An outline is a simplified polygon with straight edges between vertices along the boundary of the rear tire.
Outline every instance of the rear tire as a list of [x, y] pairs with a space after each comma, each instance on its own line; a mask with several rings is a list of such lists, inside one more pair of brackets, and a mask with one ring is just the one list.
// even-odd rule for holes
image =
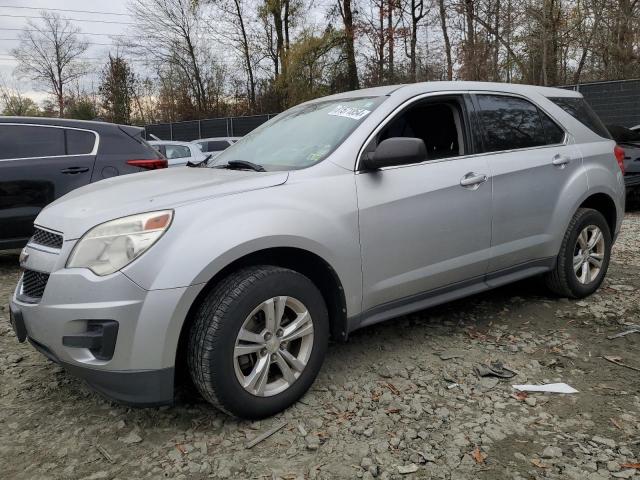
[[247, 419], [259, 419], [273, 415], [285, 409], [299, 399], [309, 388], [320, 370], [326, 351], [329, 333], [329, 324], [327, 310], [322, 294], [308, 278], [295, 271], [275, 266], [254, 266], [239, 270], [224, 279], [211, 290], [197, 310], [190, 332], [187, 351], [189, 371], [195, 385], [204, 398], [225, 413]]
[[568, 227], [564, 237], [554, 270], [547, 274], [545, 278], [548, 288], [558, 295], [571, 298], [582, 298], [590, 295], [598, 289], [606, 274], [609, 264], [612, 242], [610, 229], [603, 215], [596, 210], [581, 207], [574, 215]]

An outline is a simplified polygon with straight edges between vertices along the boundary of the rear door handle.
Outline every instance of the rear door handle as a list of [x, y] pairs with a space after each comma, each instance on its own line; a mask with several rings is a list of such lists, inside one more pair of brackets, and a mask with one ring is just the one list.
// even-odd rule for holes
[[477, 174], [473, 172], [468, 172], [460, 181], [460, 185], [467, 188], [478, 188], [480, 184], [486, 182], [488, 178], [486, 174]]
[[84, 173], [89, 171], [89, 167], [71, 167], [61, 170], [61, 173], [66, 174], [73, 174]]
[[565, 155], [562, 155], [558, 154], [553, 157], [552, 164], [561, 168], [563, 168], [571, 162], [571, 158]]

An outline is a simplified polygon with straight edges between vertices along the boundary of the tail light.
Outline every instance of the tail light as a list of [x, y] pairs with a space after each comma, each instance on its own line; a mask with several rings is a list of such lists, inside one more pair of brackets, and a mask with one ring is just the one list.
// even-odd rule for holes
[[166, 168], [168, 167], [168, 161], [165, 159], [133, 159], [126, 162], [129, 165], [141, 168], [150, 170]]
[[618, 145], [617, 144], [614, 148], [614, 154], [616, 158], [619, 167], [623, 175], [625, 174], [625, 165], [624, 167], [625, 152], [623, 148]]

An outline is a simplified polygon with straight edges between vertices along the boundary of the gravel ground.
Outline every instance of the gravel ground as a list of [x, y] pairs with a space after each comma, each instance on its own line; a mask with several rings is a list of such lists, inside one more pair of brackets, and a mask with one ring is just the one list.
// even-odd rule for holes
[[[18, 278], [17, 253], [0, 255], [0, 477], [22, 479], [235, 478], [309, 478], [576, 479], [640, 478], [640, 370], [640, 333], [607, 340], [608, 336], [625, 330], [625, 323], [637, 323], [640, 310], [640, 212], [628, 212], [604, 285], [594, 296], [577, 302], [550, 297], [536, 278], [356, 332], [347, 344], [333, 344], [321, 373], [310, 391], [298, 404], [278, 416], [259, 422], [238, 421], [217, 412], [188, 388], [181, 389], [175, 407], [132, 409], [104, 400], [25, 344], [18, 344], [8, 326], [8, 299]], [[572, 395], [548, 394], [516, 395], [511, 384], [565, 382], [580, 391]], [[519, 373], [511, 381], [474, 375], [474, 365], [498, 360]], [[283, 429], [249, 449], [246, 444], [265, 431], [284, 423]], [[634, 369], [611, 363], [602, 357], [613, 356]]]

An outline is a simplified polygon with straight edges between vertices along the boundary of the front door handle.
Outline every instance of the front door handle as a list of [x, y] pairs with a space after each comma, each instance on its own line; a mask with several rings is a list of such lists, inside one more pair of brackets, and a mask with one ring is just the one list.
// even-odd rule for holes
[[553, 157], [552, 164], [561, 168], [563, 168], [571, 162], [571, 158], [565, 155], [562, 155], [558, 154]]
[[72, 174], [85, 173], [89, 171], [89, 168], [85, 167], [70, 167], [65, 169], [61, 170], [61, 173], [66, 174]]
[[488, 178], [486, 174], [479, 174], [472, 172], [468, 172], [460, 181], [460, 185], [466, 188], [478, 188], [480, 184], [486, 182]]

